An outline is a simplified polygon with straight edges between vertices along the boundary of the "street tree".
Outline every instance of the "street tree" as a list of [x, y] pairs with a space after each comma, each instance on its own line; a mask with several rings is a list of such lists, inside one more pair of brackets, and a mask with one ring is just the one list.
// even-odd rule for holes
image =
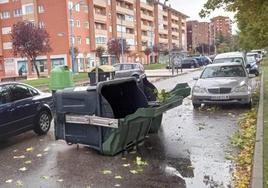
[[26, 57], [28, 60], [34, 67], [36, 71], [38, 77], [40, 77], [39, 69], [38, 68], [36, 62], [36, 57], [40, 55], [45, 54], [51, 51], [50, 43], [49, 39], [49, 35], [45, 29], [44, 28], [40, 28], [33, 23], [28, 21], [20, 21], [13, 25], [11, 34], [11, 38], [13, 47], [13, 52], [15, 56], [19, 55], [22, 57]]
[[268, 46], [268, 26], [267, 22], [268, 18], [268, 0], [252, 0], [248, 1], [242, 0], [207, 0], [199, 14], [201, 17], [205, 17], [211, 14], [211, 12], [221, 7], [223, 7], [225, 10], [235, 12], [235, 18], [238, 24], [239, 32], [238, 30], [239, 38], [239, 43], [242, 48], [246, 50], [257, 48], [263, 48]]
[[149, 64], [149, 57], [152, 52], [152, 49], [148, 47], [147, 46], [145, 50], [144, 51], [145, 56], [146, 54], [147, 60], [147, 64]]
[[117, 56], [116, 57], [118, 61], [119, 62], [120, 62], [120, 58], [123, 52], [123, 55], [127, 53], [128, 53], [129, 46], [126, 41], [125, 39], [113, 38], [109, 40], [107, 44], [108, 48], [108, 53], [111, 55]]
[[101, 46], [100, 46], [96, 48], [96, 57], [100, 58], [99, 59], [99, 62], [101, 62], [101, 58], [103, 55], [105, 51], [105, 48]]

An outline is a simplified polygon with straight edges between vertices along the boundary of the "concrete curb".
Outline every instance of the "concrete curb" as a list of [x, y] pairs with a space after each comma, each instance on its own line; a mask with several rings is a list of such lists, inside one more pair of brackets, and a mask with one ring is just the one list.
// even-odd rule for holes
[[172, 78], [187, 74], [193, 72], [203, 69], [201, 68], [197, 68], [195, 69], [189, 70], [185, 72], [179, 72], [179, 74], [169, 75], [160, 75], [162, 74], [156, 75], [146, 75], [148, 79], [149, 78], [160, 78], [158, 77], [169, 79], [167, 78]]
[[256, 138], [254, 154], [253, 162], [253, 166], [251, 184], [251, 188], [263, 188], [263, 86], [264, 82], [263, 78], [263, 74], [262, 74], [260, 90], [260, 96], [258, 112], [257, 121]]

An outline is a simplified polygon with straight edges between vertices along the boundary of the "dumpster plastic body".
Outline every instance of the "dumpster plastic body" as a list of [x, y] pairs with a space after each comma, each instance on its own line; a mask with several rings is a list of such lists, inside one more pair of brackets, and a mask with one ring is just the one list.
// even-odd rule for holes
[[[107, 65], [102, 65], [98, 67], [98, 81], [100, 82], [104, 81], [113, 80], [115, 76], [115, 70], [113, 66]], [[96, 79], [96, 68], [92, 69], [88, 74], [88, 76], [90, 80], [90, 85], [95, 85], [97, 84]]]
[[139, 88], [135, 78], [128, 78], [102, 82], [100, 82], [97, 86], [81, 87], [63, 90], [56, 93], [56, 110], [55, 135], [56, 139], [61, 139], [70, 144], [83, 144], [95, 149], [101, 153], [107, 155], [114, 155], [131, 147], [144, 140], [148, 133], [152, 125], [154, 118], [162, 117], [163, 112], [182, 104], [183, 98], [184, 97], [176, 95], [172, 96], [163, 103], [149, 102], [141, 89]]
[[72, 87], [74, 86], [73, 77], [72, 71], [67, 67], [69, 66], [57, 66], [51, 71], [50, 84], [49, 83], [50, 90], [54, 91], [56, 90], [63, 89], [68, 87]]

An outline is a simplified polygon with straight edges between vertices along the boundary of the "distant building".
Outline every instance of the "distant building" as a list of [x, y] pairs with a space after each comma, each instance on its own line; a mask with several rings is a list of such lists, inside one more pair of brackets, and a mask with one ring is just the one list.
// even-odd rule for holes
[[202, 44], [206, 44], [209, 45], [210, 43], [210, 23], [208, 22], [199, 22], [195, 20], [196, 21], [187, 21], [187, 49], [190, 50], [194, 50], [194, 49]]

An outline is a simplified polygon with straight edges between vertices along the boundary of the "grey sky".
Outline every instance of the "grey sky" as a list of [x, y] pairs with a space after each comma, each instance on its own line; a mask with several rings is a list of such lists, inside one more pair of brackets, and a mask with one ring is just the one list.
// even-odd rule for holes
[[[173, 8], [189, 16], [188, 20], [208, 21], [209, 21], [211, 17], [212, 17], [220, 15], [225, 16], [229, 16], [233, 21], [234, 19], [234, 14], [229, 12], [226, 12], [222, 9], [217, 10], [213, 12], [209, 18], [202, 19], [199, 17], [199, 13], [202, 8], [204, 4], [207, 0], [169, 0], [169, 3], [166, 4], [168, 4], [170, 3], [172, 7]], [[237, 31], [237, 27], [236, 24], [233, 24], [233, 32], [234, 34], [236, 29]], [[165, 0], [161, 0], [162, 3]]]

